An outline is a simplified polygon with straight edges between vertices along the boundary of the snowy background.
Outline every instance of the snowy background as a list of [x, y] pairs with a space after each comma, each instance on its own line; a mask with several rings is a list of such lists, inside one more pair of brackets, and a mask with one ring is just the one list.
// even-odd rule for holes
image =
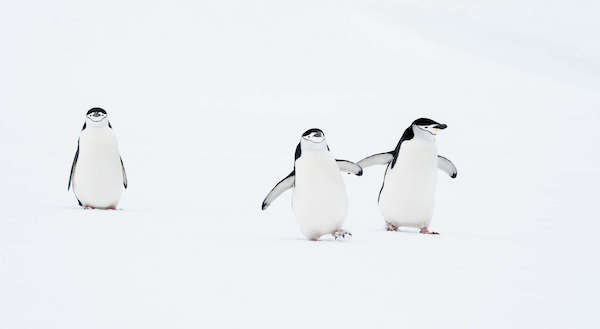
[[[0, 329], [61, 328], [598, 328], [599, 265], [598, 260], [600, 142], [600, 5], [595, 1], [440, 0], [420, 1], [97, 1], [0, 1]], [[351, 241], [306, 242], [294, 221], [288, 192], [263, 213], [259, 207], [268, 190], [292, 169], [294, 148], [304, 129], [322, 127], [335, 156], [356, 161], [372, 153], [392, 150], [408, 123], [422, 115], [450, 125], [438, 138], [439, 150], [459, 167], [458, 179], [452, 181], [441, 173], [432, 228], [441, 236], [385, 232], [376, 201], [385, 168], [372, 168], [362, 177], [344, 176], [351, 203], [346, 227], [355, 235]], [[86, 110], [97, 105], [106, 109], [118, 137], [130, 184], [117, 211], [83, 211], [67, 188], [68, 175]]]

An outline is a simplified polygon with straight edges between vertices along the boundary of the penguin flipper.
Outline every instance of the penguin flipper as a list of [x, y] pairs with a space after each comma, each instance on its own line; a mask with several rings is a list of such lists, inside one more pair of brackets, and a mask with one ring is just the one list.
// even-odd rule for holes
[[457, 169], [455, 165], [448, 159], [442, 156], [438, 156], [438, 168], [446, 173], [452, 178], [456, 178], [457, 176]]
[[269, 193], [264, 200], [262, 204], [262, 210], [266, 210], [275, 199], [280, 195], [286, 191], [294, 187], [295, 181], [295, 169], [286, 177], [278, 183], [275, 186]]
[[363, 172], [363, 171], [362, 167], [355, 163], [347, 160], [344, 160], [336, 159], [336, 162], [340, 170], [345, 172], [359, 176], [362, 176]]
[[393, 161], [394, 157], [394, 151], [390, 151], [390, 152], [381, 153], [372, 155], [361, 160], [357, 163], [358, 165], [364, 169], [371, 166], [378, 165], [386, 165]]
[[74, 174], [76, 166], [78, 160], [79, 150], [79, 140], [78, 142], [77, 149], [74, 158], [70, 172], [68, 187], [68, 190], [70, 190]]
[[120, 157], [121, 166], [122, 166], [123, 184], [125, 189], [127, 189], [128, 183], [127, 177], [123, 162], [122, 158]]

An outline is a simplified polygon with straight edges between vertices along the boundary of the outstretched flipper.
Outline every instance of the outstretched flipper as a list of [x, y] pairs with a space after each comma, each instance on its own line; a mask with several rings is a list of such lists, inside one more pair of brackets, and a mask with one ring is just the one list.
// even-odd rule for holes
[[122, 167], [123, 183], [125, 189], [127, 189], [128, 183], [127, 177], [123, 162], [122, 158], [120, 158], [121, 163]]
[[344, 160], [336, 159], [336, 162], [340, 170], [345, 172], [359, 176], [363, 175], [363, 171], [362, 167], [355, 163], [347, 160]]
[[456, 178], [457, 176], [457, 169], [453, 163], [448, 159], [442, 156], [438, 156], [438, 168], [446, 173], [452, 178]]
[[79, 150], [79, 140], [78, 142], [77, 149], [74, 158], [70, 172], [68, 187], [68, 190], [70, 190], [74, 174], [76, 166], [78, 160]]
[[394, 151], [390, 151], [390, 152], [381, 153], [372, 155], [361, 160], [357, 163], [358, 165], [364, 169], [371, 166], [378, 165], [386, 165], [393, 161], [394, 157]]
[[295, 169], [286, 177], [278, 183], [275, 186], [269, 193], [264, 200], [262, 204], [262, 210], [266, 210], [275, 199], [280, 195], [286, 191], [294, 187], [295, 181]]

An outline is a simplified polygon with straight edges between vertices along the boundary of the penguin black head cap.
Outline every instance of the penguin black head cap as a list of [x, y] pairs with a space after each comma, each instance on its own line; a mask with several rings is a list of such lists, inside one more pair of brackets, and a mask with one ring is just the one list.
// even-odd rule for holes
[[441, 124], [435, 121], [428, 118], [420, 118], [414, 121], [413, 121], [412, 125], [423, 126], [427, 126], [436, 125], [433, 127], [439, 129], [443, 129], [447, 128], [447, 125], [445, 124]]
[[432, 125], [434, 124], [438, 124], [437, 122], [428, 118], [420, 118], [413, 121], [413, 125], [424, 126]]
[[98, 107], [95, 107], [87, 111], [86, 115], [89, 115], [91, 113], [98, 112], [106, 114], [108, 113], [103, 109]]
[[322, 137], [324, 134], [322, 130], [317, 128], [313, 128], [306, 131], [302, 134], [302, 137], [305, 137], [310, 135], [313, 133], [315, 133], [316, 137]]

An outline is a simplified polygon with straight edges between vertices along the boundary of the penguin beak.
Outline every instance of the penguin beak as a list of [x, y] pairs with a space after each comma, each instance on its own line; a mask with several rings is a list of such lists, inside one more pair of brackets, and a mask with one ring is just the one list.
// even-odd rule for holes
[[447, 128], [447, 125], [445, 124], [437, 124], [437, 125], [433, 127], [433, 128], [442, 130]]

